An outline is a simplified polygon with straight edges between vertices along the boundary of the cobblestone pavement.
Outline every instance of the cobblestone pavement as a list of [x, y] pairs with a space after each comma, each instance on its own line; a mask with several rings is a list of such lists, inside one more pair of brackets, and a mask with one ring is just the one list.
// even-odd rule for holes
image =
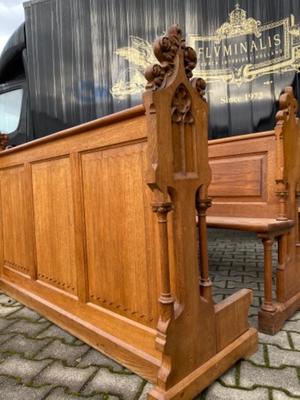
[[[151, 386], [139, 377], [96, 351], [6, 295], [0, 293], [0, 400], [78, 400], [82, 399], [101, 400], [145, 400]], [[259, 351], [248, 360], [240, 362], [194, 400], [283, 400], [300, 398], [300, 311], [286, 323], [282, 331], [273, 337], [259, 334]], [[215, 230], [209, 232], [209, 255], [211, 276], [214, 282], [214, 300], [219, 301], [240, 288], [248, 287], [254, 289], [254, 300], [249, 317], [252, 324], [256, 325], [258, 308], [262, 300], [263, 271], [262, 266], [262, 247], [255, 237], [248, 234], [224, 232]]]

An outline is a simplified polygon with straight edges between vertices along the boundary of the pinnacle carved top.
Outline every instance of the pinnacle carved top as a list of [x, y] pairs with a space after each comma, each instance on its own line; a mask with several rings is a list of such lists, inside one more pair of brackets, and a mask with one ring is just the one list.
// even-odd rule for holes
[[276, 119], [277, 125], [280, 125], [285, 122], [289, 120], [290, 117], [296, 117], [296, 115], [298, 108], [298, 103], [293, 91], [293, 87], [289, 86], [284, 89], [284, 92], [280, 95], [279, 102], [279, 110], [276, 115]]
[[[175, 72], [176, 68], [176, 63], [180, 62], [178, 57], [181, 53], [183, 60], [185, 72], [188, 79], [192, 78], [192, 72], [197, 63], [197, 56], [194, 49], [185, 45], [185, 41], [182, 37], [182, 29], [177, 25], [173, 25], [167, 30], [167, 34], [157, 39], [154, 43], [153, 47], [155, 55], [160, 64], [155, 64], [148, 67], [145, 72], [145, 76], [148, 82], [146, 86], [146, 90], [155, 90], [166, 87], [169, 80]], [[196, 90], [197, 90], [201, 97], [204, 95], [205, 83], [202, 78], [196, 79], [194, 78], [191, 83]]]

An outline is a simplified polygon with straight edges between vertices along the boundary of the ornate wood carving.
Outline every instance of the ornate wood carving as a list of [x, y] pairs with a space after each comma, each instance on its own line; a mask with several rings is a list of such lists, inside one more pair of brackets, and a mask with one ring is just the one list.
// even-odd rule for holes
[[0, 151], [1, 151], [5, 150], [8, 144], [9, 140], [9, 138], [7, 134], [1, 134], [0, 132]]
[[[166, 36], [161, 37], [156, 40], [153, 46], [155, 56], [162, 65], [155, 64], [147, 68], [145, 72], [145, 76], [148, 81], [146, 86], [146, 90], [155, 90], [166, 87], [174, 75], [176, 65], [175, 61], [179, 51], [181, 51], [183, 55], [184, 68], [187, 78], [192, 78], [192, 71], [195, 67], [197, 62], [197, 57], [194, 49], [185, 45], [185, 41], [182, 37], [182, 29], [177, 25], [173, 25], [168, 30]], [[196, 79], [193, 84], [198, 92], [199, 90], [203, 96], [203, 87], [204, 83], [203, 79]]]
[[177, 88], [172, 101], [172, 106], [171, 104], [172, 109], [171, 113], [173, 122], [179, 124], [190, 124], [194, 123], [194, 118], [192, 114], [191, 107], [191, 97], [185, 86], [182, 84]]
[[[221, 314], [233, 316], [233, 304], [228, 304], [225, 314], [223, 309], [217, 317], [212, 300], [208, 269], [205, 212], [208, 203], [207, 190], [211, 177], [207, 154], [207, 119], [208, 109], [204, 98], [205, 82], [199, 78], [192, 78], [192, 72], [196, 65], [196, 52], [185, 45], [181, 29], [177, 26], [172, 26], [164, 37], [157, 39], [154, 45], [154, 52], [160, 64], [155, 64], [146, 70], [145, 75], [148, 81], [144, 97], [148, 126], [148, 169], [147, 182], [153, 193], [153, 211], [158, 214], [160, 257], [159, 261], [160, 273], [160, 295], [159, 300], [161, 307], [159, 320], [157, 326], [156, 347], [163, 357], [158, 376], [157, 385], [150, 394], [149, 399], [164, 399], [171, 395], [171, 387], [216, 354], [217, 349], [221, 350], [219, 343], [229, 343], [241, 334], [238, 330], [229, 338], [219, 341], [217, 332], [224, 332], [222, 324], [229, 319], [219, 317]], [[198, 249], [195, 232], [195, 201], [199, 194], [198, 208], [200, 224], [200, 275], [197, 261]], [[184, 338], [190, 334], [191, 329], [196, 340], [178, 342], [174, 336], [178, 335]], [[247, 301], [243, 295], [236, 296], [243, 311], [249, 299], [247, 292]], [[193, 360], [188, 363], [185, 354], [193, 354]], [[172, 225], [168, 214], [172, 207]], [[180, 371], [175, 367], [180, 364]]]
[[297, 100], [294, 95], [293, 89], [290, 85], [284, 89], [284, 90], [279, 99], [279, 110], [276, 115], [276, 124], [277, 126], [281, 126], [288, 121], [289, 118], [296, 118], [296, 114], [298, 109], [298, 104]]
[[275, 138], [276, 136], [276, 154], [277, 158], [276, 173], [276, 179], [277, 189], [276, 193], [279, 199], [279, 213], [278, 220], [283, 220], [288, 219], [287, 201], [289, 194], [289, 185], [299, 179], [300, 175], [299, 169], [300, 165], [299, 158], [299, 128], [297, 129], [298, 122], [296, 114], [298, 109], [298, 104], [293, 92], [293, 87], [286, 87], [280, 97], [279, 102], [279, 110], [276, 115]]
[[196, 156], [195, 152], [196, 142], [195, 119], [192, 108], [192, 98], [187, 86], [194, 89], [193, 92], [203, 99], [206, 85], [204, 80], [200, 78], [192, 78], [192, 70], [195, 68], [197, 60], [195, 50], [186, 46], [183, 38], [181, 29], [176, 25], [168, 29], [167, 35], [156, 40], [154, 44], [154, 52], [161, 65], [155, 64], [146, 69], [145, 76], [148, 81], [146, 88], [147, 91], [156, 91], [167, 87], [173, 84], [180, 67], [178, 61], [176, 65], [176, 57], [182, 60], [185, 77], [188, 84], [183, 82], [179, 83], [174, 92], [171, 102], [171, 118], [173, 125], [173, 139], [172, 137], [174, 161], [173, 159], [174, 168], [173, 171], [177, 179], [185, 178], [190, 174], [194, 174], [197, 168]]

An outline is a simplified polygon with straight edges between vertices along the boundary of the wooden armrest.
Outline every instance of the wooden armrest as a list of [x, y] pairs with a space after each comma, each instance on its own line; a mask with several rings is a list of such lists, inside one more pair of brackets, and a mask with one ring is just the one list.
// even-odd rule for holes
[[284, 221], [279, 221], [275, 219], [267, 218], [257, 218], [235, 217], [211, 216], [207, 216], [206, 219], [208, 227], [214, 228], [229, 229], [233, 229], [245, 231], [249, 231], [257, 233], [268, 233], [283, 232], [288, 230], [294, 226], [294, 221], [290, 220]]

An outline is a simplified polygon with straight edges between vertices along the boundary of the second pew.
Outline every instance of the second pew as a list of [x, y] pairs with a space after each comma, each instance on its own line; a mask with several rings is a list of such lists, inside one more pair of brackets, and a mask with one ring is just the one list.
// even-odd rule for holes
[[[233, 137], [209, 141], [209, 161], [212, 172], [212, 182], [209, 188], [209, 196], [212, 200], [212, 206], [208, 211], [207, 223], [209, 227], [215, 228], [234, 229], [255, 232], [262, 241], [264, 248], [264, 301], [259, 312], [259, 327], [260, 331], [274, 335], [282, 326], [287, 318], [293, 314], [300, 306], [300, 246], [298, 213], [300, 173], [299, 157], [300, 143], [300, 124], [296, 115], [297, 109], [297, 103], [291, 87], [287, 87], [280, 98], [280, 109], [276, 116], [276, 125], [274, 131]], [[272, 247], [275, 239], [278, 239], [278, 262], [276, 276], [276, 299], [272, 295]]]

